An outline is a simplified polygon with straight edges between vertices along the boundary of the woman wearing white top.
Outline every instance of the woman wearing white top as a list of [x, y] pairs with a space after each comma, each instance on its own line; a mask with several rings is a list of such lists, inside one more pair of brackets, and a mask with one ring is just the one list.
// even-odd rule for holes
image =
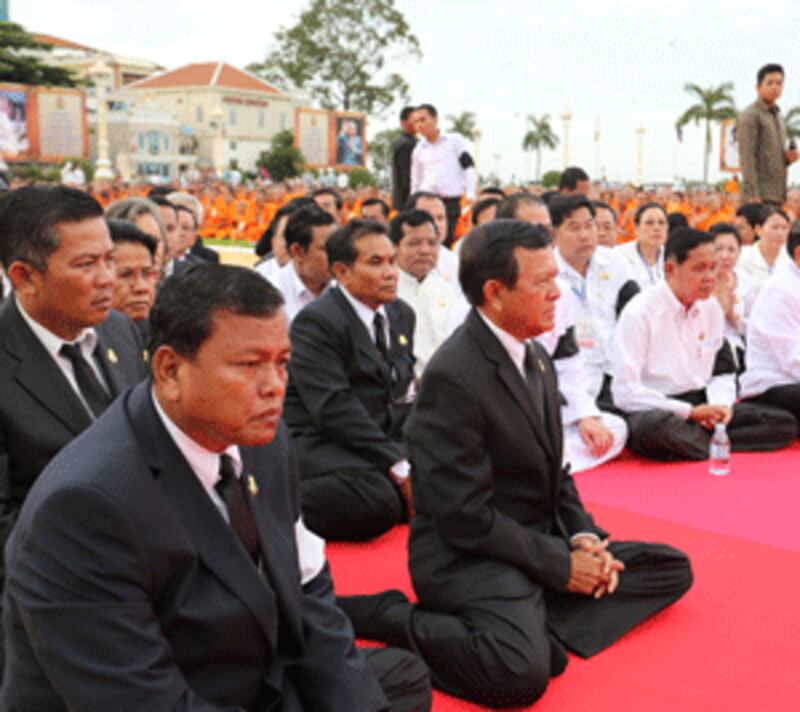
[[636, 240], [614, 248], [623, 257], [630, 270], [630, 276], [642, 289], [664, 281], [664, 246], [668, 233], [668, 224], [666, 210], [659, 203], [647, 203], [638, 208], [634, 217]]
[[755, 297], [755, 291], [749, 278], [736, 267], [742, 250], [741, 237], [736, 227], [732, 223], [716, 223], [709, 231], [715, 238], [714, 244], [717, 260], [715, 295], [723, 309], [726, 321], [724, 334], [732, 349], [736, 359], [737, 373], [744, 371], [745, 338], [747, 322]]
[[776, 208], [766, 208], [766, 217], [762, 225], [756, 227], [756, 234], [759, 240], [755, 244], [744, 248], [738, 264], [740, 271], [749, 277], [757, 294], [772, 274], [777, 266], [787, 261], [788, 257], [785, 247], [790, 228], [790, 219], [784, 211]]

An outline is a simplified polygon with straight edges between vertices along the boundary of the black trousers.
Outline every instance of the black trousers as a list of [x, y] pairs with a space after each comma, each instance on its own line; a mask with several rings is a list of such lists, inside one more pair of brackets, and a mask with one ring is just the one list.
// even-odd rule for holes
[[769, 406], [781, 409], [793, 415], [800, 427], [800, 383], [796, 383], [772, 387], [758, 396], [748, 399], [745, 402]]
[[426, 665], [418, 656], [408, 651], [392, 648], [362, 648], [361, 651], [365, 658], [367, 666], [377, 680], [390, 703], [392, 712], [426, 712], [431, 709], [431, 687], [429, 675]]
[[360, 469], [342, 469], [318, 477], [302, 480], [300, 484], [303, 516], [307, 528], [328, 540], [358, 541], [379, 536], [406, 519], [405, 507], [399, 490], [386, 475], [376, 470]]
[[442, 200], [444, 204], [447, 217], [447, 235], [444, 242], [446, 246], [450, 247], [454, 239], [454, 232], [461, 215], [461, 197], [443, 197]]
[[566, 664], [565, 647], [583, 657], [589, 657], [607, 647], [640, 622], [679, 599], [692, 585], [692, 573], [688, 558], [681, 552], [668, 546], [635, 542], [613, 542], [608, 549], [627, 566], [620, 576], [620, 585], [615, 594], [598, 599], [576, 594], [549, 592], [534, 584], [529, 595], [517, 598], [501, 597], [477, 600], [453, 612], [444, 613], [426, 609], [424, 600], [417, 605], [394, 598], [378, 606], [367, 597], [339, 598], [338, 603], [352, 618], [357, 637], [370, 637], [417, 652], [428, 664], [434, 686], [454, 695], [491, 708], [530, 705], [543, 694], [551, 677], [561, 672]]
[[[693, 421], [683, 419], [667, 411], [654, 410], [625, 414], [629, 429], [628, 447], [639, 455], [661, 461], [688, 460], [704, 460], [708, 458], [710, 440], [712, 433]], [[732, 419], [727, 428], [732, 451], [772, 451], [786, 447], [797, 437], [798, 425], [792, 416], [784, 410], [768, 405], [749, 401], [735, 404]]]

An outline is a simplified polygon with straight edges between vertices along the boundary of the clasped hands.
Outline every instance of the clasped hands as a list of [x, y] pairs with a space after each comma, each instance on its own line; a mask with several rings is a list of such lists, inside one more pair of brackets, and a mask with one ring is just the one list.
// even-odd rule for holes
[[591, 537], [579, 537], [574, 540], [571, 555], [571, 567], [570, 576], [567, 586], [569, 592], [600, 598], [604, 595], [612, 595], [617, 588], [619, 583], [619, 575], [625, 568], [624, 563], [614, 558], [612, 554], [607, 550], [609, 540], [598, 541]]
[[727, 425], [730, 421], [732, 417], [732, 409], [728, 406], [704, 404], [692, 408], [689, 415], [689, 419], [696, 422], [706, 429], [713, 430], [715, 424], [720, 423]]

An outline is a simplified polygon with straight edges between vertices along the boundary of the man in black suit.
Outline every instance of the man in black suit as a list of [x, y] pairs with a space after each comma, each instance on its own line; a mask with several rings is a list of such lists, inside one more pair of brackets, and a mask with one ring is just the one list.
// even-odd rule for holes
[[146, 371], [140, 334], [129, 319], [111, 309], [114, 283], [113, 245], [101, 206], [84, 192], [62, 187], [23, 187], [3, 197], [0, 206], [0, 255], [15, 293], [0, 306], [0, 546], [4, 545], [29, 489], [50, 458], [91, 424], [119, 393], [144, 378]]
[[677, 600], [691, 585], [690, 563], [682, 553], [670, 547], [629, 542], [612, 542], [584, 509], [569, 470], [563, 468], [559, 399], [554, 368], [542, 346], [528, 339], [552, 328], [558, 291], [556, 266], [546, 227], [509, 220], [495, 220], [477, 228], [466, 238], [461, 255], [461, 285], [474, 309], [463, 324], [436, 353], [425, 370], [417, 401], [407, 426], [416, 512], [411, 522], [408, 563], [420, 606], [412, 606], [398, 590], [372, 596], [339, 599], [361, 637], [375, 638], [418, 651], [430, 666], [434, 684], [454, 694], [491, 707], [530, 704], [544, 692], [550, 678], [566, 666], [565, 646], [585, 658], [599, 652], [647, 616]]
[[336, 607], [324, 555], [301, 521], [291, 440], [280, 419], [290, 353], [287, 324], [280, 294], [259, 276], [242, 268], [205, 264], [165, 282], [151, 316], [151, 379], [128, 391], [88, 430], [53, 459], [29, 494], [7, 548], [9, 567], [5, 609], [7, 657], [0, 709], [61, 712], [76, 709], [284, 712], [367, 712], [391, 709], [370, 667], [382, 669], [398, 710], [426, 710], [431, 703], [426, 670], [412, 654], [391, 650], [371, 654], [369, 667], [355, 646], [349, 622]]
[[311, 529], [327, 539], [361, 539], [377, 536], [401, 521], [408, 511], [404, 500], [409, 498], [408, 465], [401, 430], [410, 408], [414, 379], [413, 337], [415, 320], [412, 308], [396, 298], [398, 278], [394, 247], [382, 225], [369, 221], [353, 220], [328, 238], [325, 251], [337, 284], [298, 313], [291, 325], [292, 358], [285, 416], [297, 444], [304, 516]]
[[411, 179], [411, 157], [416, 144], [416, 140], [413, 115], [416, 107], [406, 106], [401, 110], [399, 119], [402, 132], [392, 145], [392, 206], [398, 211], [403, 209], [410, 195]]

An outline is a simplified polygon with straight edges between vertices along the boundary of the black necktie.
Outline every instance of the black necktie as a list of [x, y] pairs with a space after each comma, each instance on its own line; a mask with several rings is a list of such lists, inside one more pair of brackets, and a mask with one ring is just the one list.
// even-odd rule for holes
[[70, 360], [79, 390], [84, 400], [96, 419], [110, 404], [112, 399], [101, 384], [94, 370], [83, 354], [79, 344], [63, 344], [60, 352]]
[[255, 520], [246, 499], [242, 479], [236, 476], [232, 457], [224, 453], [220, 457], [220, 480], [214, 487], [226, 504], [230, 525], [253, 560], [257, 564], [259, 556], [258, 535]]
[[525, 359], [524, 364], [525, 376], [529, 393], [538, 416], [544, 419], [544, 409], [545, 389], [542, 377], [543, 371], [543, 364], [541, 360], [534, 355], [533, 349], [530, 344], [526, 344], [525, 349]]
[[373, 321], [375, 333], [375, 343], [384, 360], [388, 360], [388, 349], [384, 325], [385, 321], [384, 317], [379, 312], [375, 312]]

